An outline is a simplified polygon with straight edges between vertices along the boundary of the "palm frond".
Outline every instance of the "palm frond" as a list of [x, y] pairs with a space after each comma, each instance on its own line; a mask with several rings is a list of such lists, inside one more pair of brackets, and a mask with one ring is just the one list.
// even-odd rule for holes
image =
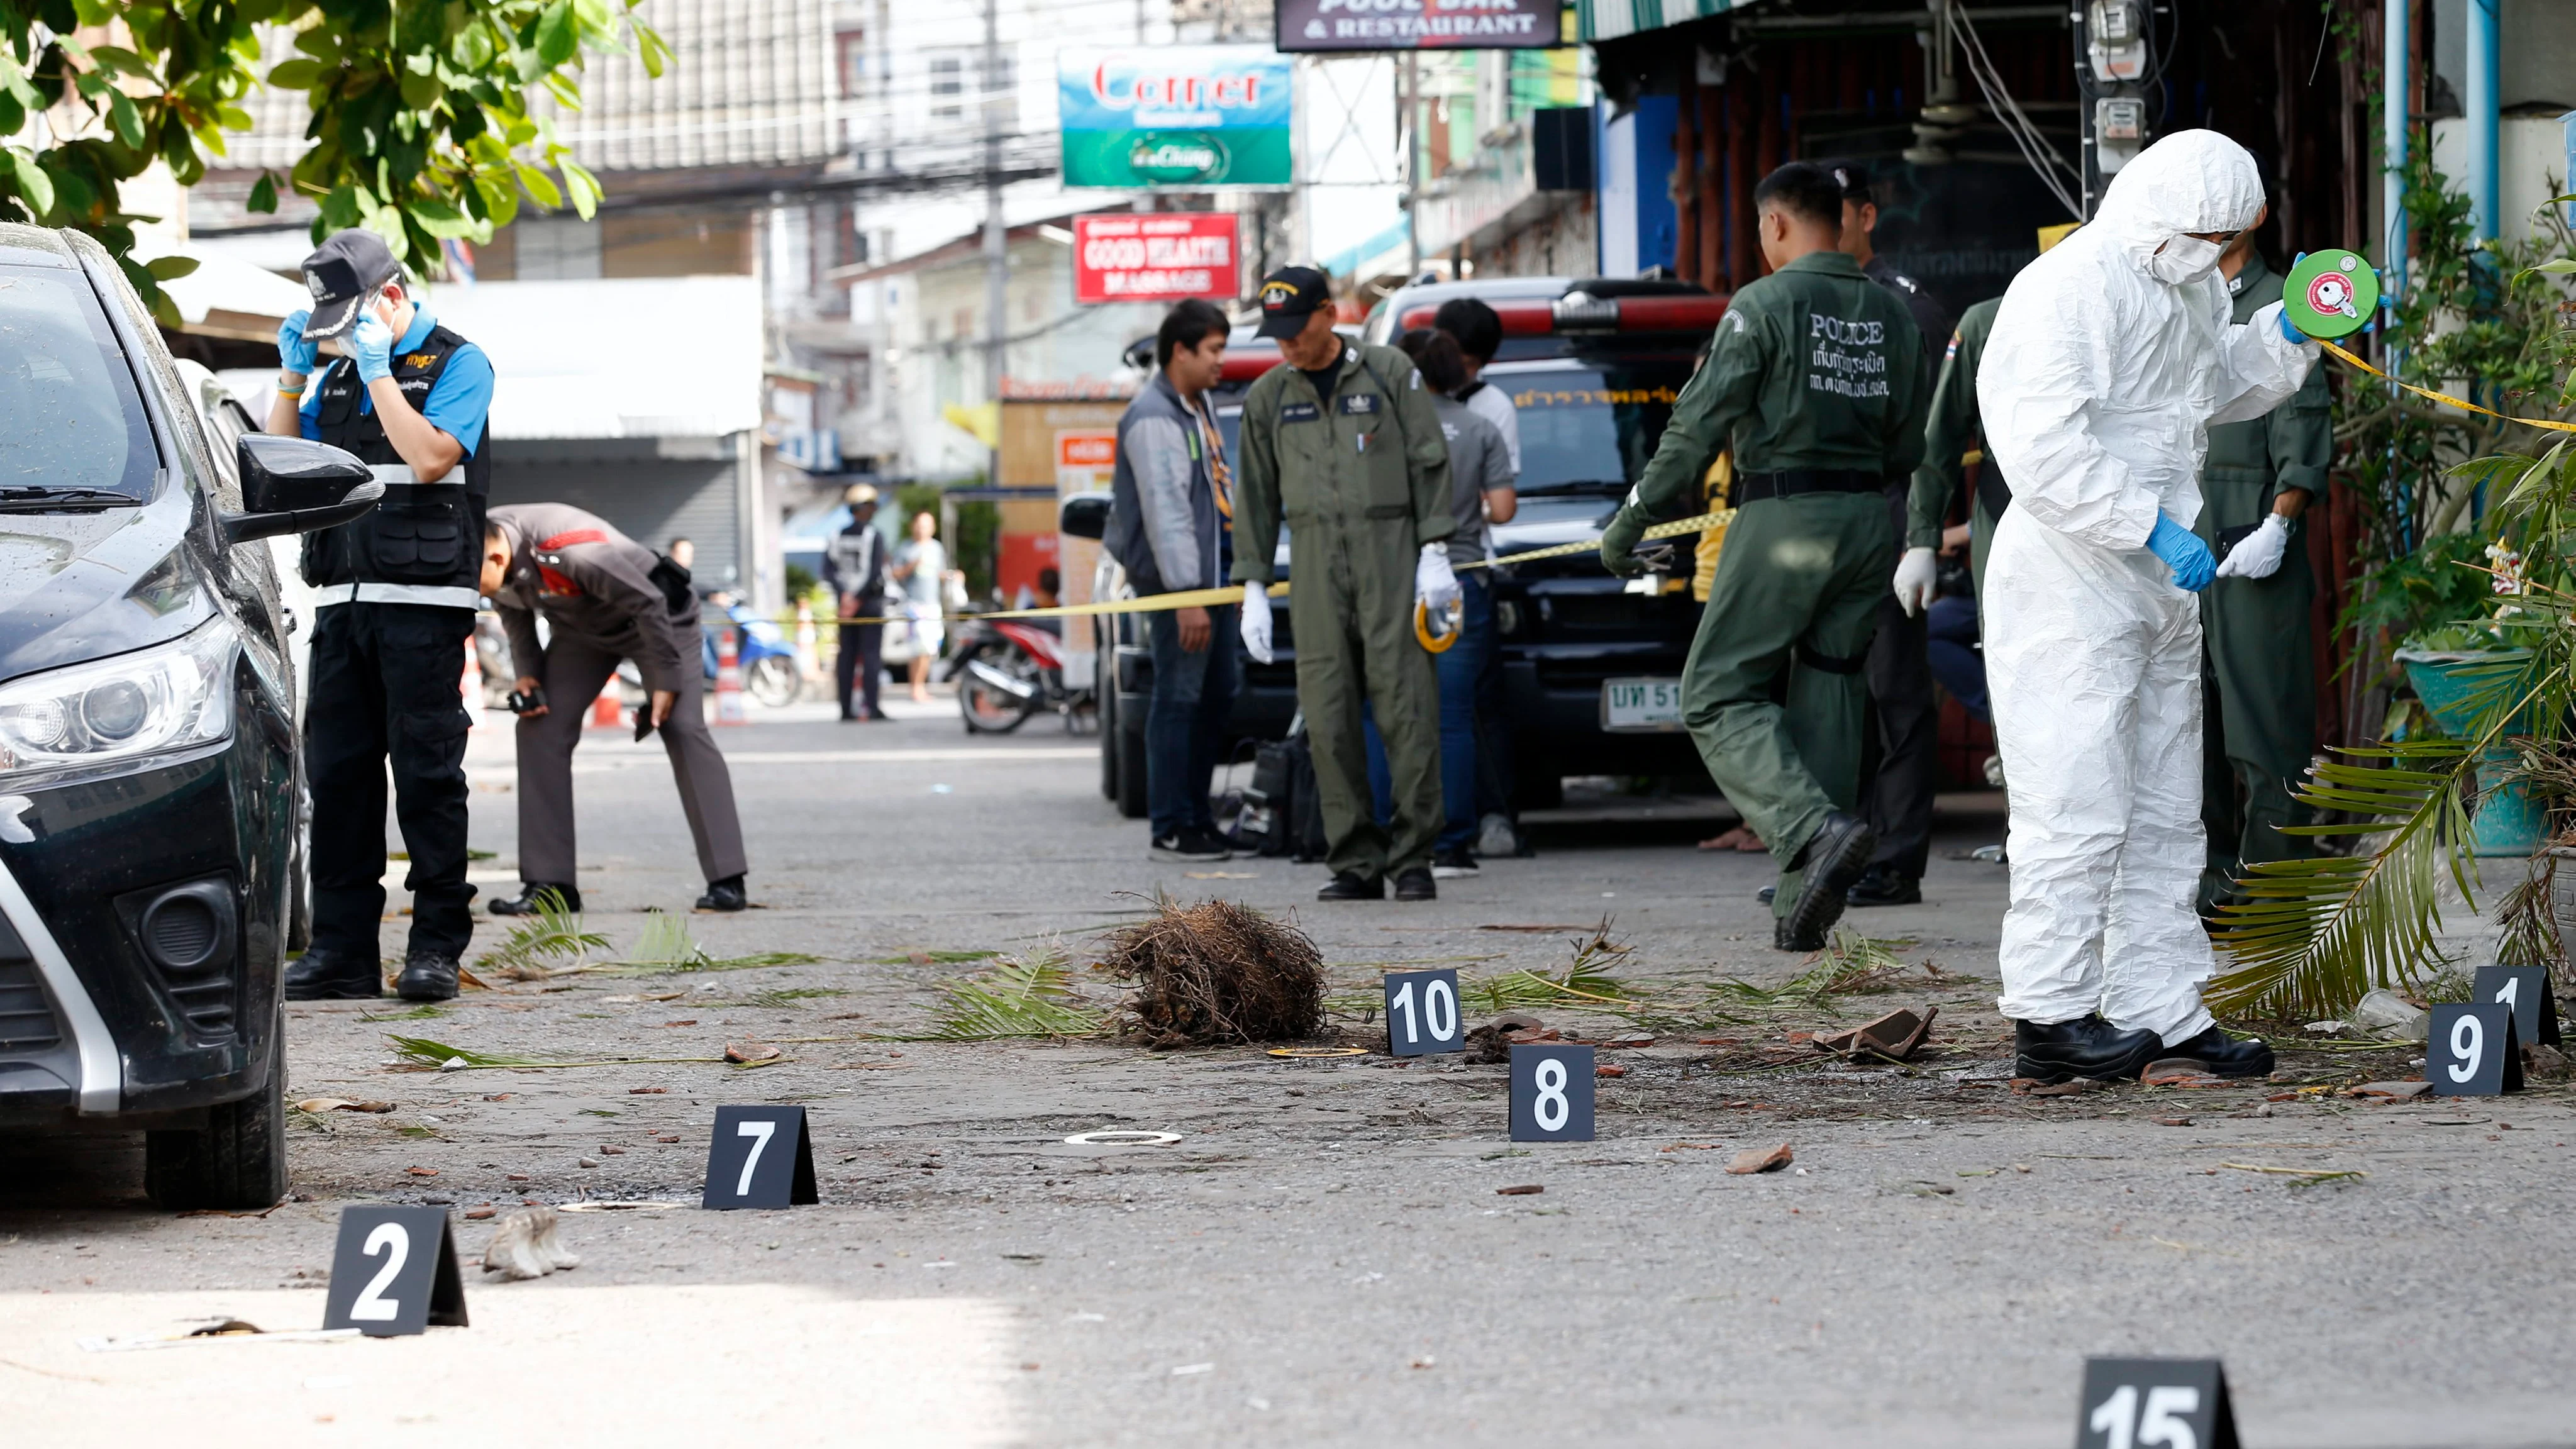
[[2313, 836], [2384, 836], [2372, 849], [2356, 854], [2254, 864], [2237, 885], [2243, 900], [2222, 906], [2218, 943], [2232, 963], [2207, 992], [2213, 1006], [2225, 1011], [2270, 1015], [2325, 1015], [2346, 1010], [2371, 988], [2411, 983], [2424, 969], [2445, 963], [2438, 949], [2440, 880], [2446, 869], [2475, 910], [2465, 853], [2470, 836], [2469, 777], [2479, 758], [2476, 748], [2455, 740], [2420, 740], [2384, 747], [2345, 750], [2348, 760], [2318, 762], [2296, 797], [2315, 811], [2345, 814], [2341, 823], [2285, 827], [2291, 833]]
[[1104, 1027], [1103, 1015], [1074, 1005], [1066, 959], [1060, 951], [1044, 951], [1023, 959], [1006, 958], [980, 978], [947, 982], [940, 988], [943, 999], [926, 1040], [966, 1041], [1037, 1037], [1068, 1037], [1095, 1034]]
[[540, 895], [538, 912], [510, 932], [497, 947], [477, 960], [477, 969], [518, 980], [531, 980], [585, 968], [589, 951], [607, 949], [606, 936], [586, 930], [580, 914], [563, 909], [551, 892]]

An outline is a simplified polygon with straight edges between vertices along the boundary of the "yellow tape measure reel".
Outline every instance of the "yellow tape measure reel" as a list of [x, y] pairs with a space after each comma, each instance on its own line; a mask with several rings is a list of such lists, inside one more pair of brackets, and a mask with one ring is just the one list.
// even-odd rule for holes
[[1456, 643], [1463, 628], [1463, 601], [1453, 601], [1442, 610], [1436, 621], [1446, 626], [1444, 630], [1434, 631], [1435, 616], [1430, 612], [1427, 602], [1418, 598], [1414, 615], [1414, 628], [1418, 641], [1426, 651], [1435, 655], [1444, 653]]

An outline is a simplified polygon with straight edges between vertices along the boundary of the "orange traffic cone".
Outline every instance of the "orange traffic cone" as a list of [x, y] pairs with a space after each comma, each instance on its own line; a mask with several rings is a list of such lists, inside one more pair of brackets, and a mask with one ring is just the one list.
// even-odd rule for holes
[[720, 725], [742, 725], [748, 722], [743, 697], [737, 628], [729, 624], [717, 635], [718, 665], [716, 684], [716, 723]]
[[461, 697], [468, 719], [470, 729], [479, 727], [481, 714], [485, 707], [483, 677], [479, 661], [479, 651], [476, 640], [470, 637], [465, 643], [465, 659], [461, 680]]
[[592, 704], [587, 724], [590, 728], [622, 729], [624, 723], [620, 693], [616, 682], [613, 677]]

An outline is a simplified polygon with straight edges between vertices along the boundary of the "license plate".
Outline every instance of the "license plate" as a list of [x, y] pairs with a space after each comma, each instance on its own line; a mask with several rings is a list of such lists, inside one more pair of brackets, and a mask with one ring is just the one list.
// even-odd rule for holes
[[1607, 679], [1602, 686], [1601, 727], [1605, 732], [1677, 732], [1682, 730], [1682, 685], [1679, 679], [1652, 678]]

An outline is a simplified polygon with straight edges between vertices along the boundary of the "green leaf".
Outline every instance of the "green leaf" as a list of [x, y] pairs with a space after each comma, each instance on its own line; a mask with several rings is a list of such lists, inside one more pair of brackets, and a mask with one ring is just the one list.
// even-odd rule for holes
[[514, 163], [514, 169], [522, 187], [540, 204], [550, 209], [560, 209], [564, 203], [564, 198], [553, 180], [536, 167], [523, 163]]
[[108, 106], [110, 125], [126, 146], [140, 148], [144, 142], [142, 114], [130, 98], [121, 91], [111, 93]]
[[443, 89], [435, 77], [406, 70], [398, 78], [398, 90], [405, 105], [416, 111], [427, 112], [433, 108], [443, 93]]
[[263, 171], [252, 186], [246, 204], [246, 209], [257, 214], [273, 214], [277, 207], [277, 190], [273, 174]]
[[578, 215], [586, 221], [594, 217], [603, 192], [595, 176], [578, 163], [566, 157], [559, 163], [571, 201]]
[[40, 219], [52, 211], [55, 203], [55, 190], [52, 180], [37, 163], [31, 153], [12, 147], [6, 151], [19, 194], [26, 203], [32, 215]]
[[2554, 275], [2565, 275], [2576, 274], [2576, 259], [2560, 258], [2542, 262], [2519, 275], [2543, 274]]
[[151, 66], [132, 50], [117, 46], [97, 46], [90, 49], [89, 54], [92, 60], [107, 68], [144, 80], [157, 83], [160, 79]]
[[671, 48], [654, 29], [639, 19], [632, 22], [638, 57], [648, 76], [657, 79], [662, 76], [672, 56]]
[[201, 265], [199, 258], [175, 255], [156, 257], [144, 264], [146, 270], [156, 281], [170, 281], [193, 274]]
[[281, 63], [270, 71], [267, 81], [270, 86], [283, 90], [305, 90], [317, 85], [323, 78], [324, 68], [321, 62], [310, 58], [294, 58]]
[[551, 0], [539, 17], [535, 38], [537, 59], [549, 70], [569, 62], [577, 51], [579, 39], [575, 25], [573, 0]]
[[448, 203], [432, 200], [414, 202], [409, 210], [412, 220], [434, 238], [473, 238], [485, 229], [482, 223], [464, 215]]

